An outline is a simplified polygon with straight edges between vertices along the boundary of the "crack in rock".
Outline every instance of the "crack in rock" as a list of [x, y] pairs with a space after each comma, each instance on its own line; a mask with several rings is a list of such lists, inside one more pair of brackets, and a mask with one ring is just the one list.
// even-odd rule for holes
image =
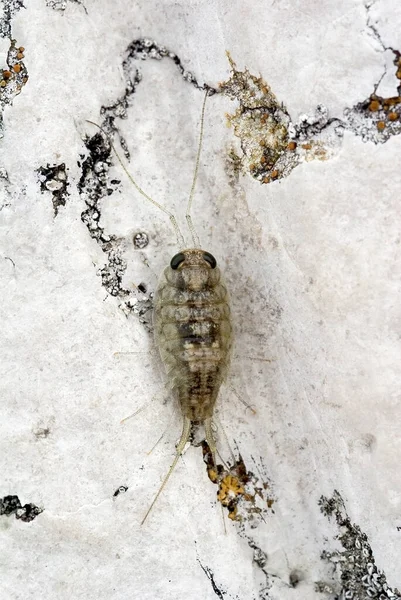
[[[401, 595], [398, 589], [389, 588], [384, 572], [378, 569], [367, 536], [358, 525], [351, 523], [342, 498], [336, 489], [330, 499], [322, 495], [319, 501], [320, 511], [329, 519], [334, 517], [341, 533], [336, 537], [341, 543], [343, 550], [336, 550], [332, 552], [323, 551], [321, 558], [332, 564], [335, 575], [341, 586], [341, 591], [335, 596], [334, 600], [366, 600], [371, 597], [380, 600], [401, 600]], [[316, 591], [323, 591], [324, 582], [317, 582]], [[327, 583], [327, 593], [333, 593], [333, 587]]]
[[198, 557], [197, 560], [203, 571], [211, 583], [212, 587], [212, 588], [215, 594], [220, 600], [224, 600], [224, 596], [226, 595], [226, 592], [218, 587], [215, 581], [214, 576], [212, 570], [208, 567], [203, 565], [199, 559]]

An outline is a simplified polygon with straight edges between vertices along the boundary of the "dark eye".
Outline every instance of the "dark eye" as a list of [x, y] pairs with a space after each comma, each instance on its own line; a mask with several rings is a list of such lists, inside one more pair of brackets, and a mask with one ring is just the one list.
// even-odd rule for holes
[[214, 256], [207, 252], [206, 251], [203, 255], [203, 258], [211, 267], [213, 269], [216, 267], [217, 263], [215, 258], [214, 257]]
[[176, 270], [185, 260], [185, 255], [182, 253], [178, 253], [171, 259], [170, 266], [173, 270]]

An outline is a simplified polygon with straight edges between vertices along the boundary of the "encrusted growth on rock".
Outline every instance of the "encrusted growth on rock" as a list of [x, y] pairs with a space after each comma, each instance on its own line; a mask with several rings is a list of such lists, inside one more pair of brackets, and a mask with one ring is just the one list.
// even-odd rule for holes
[[[377, 92], [380, 81], [374, 86], [374, 92], [365, 100], [350, 108], [345, 108], [343, 117], [330, 117], [328, 109], [320, 103], [310, 114], [300, 116], [297, 123], [292, 120], [285, 106], [279, 101], [263, 78], [251, 74], [248, 69], [239, 71], [230, 56], [231, 76], [229, 80], [220, 84], [220, 90], [232, 100], [239, 102], [239, 108], [232, 114], [227, 115], [228, 123], [233, 127], [235, 136], [240, 140], [240, 153], [231, 146], [228, 151], [227, 163], [236, 177], [240, 172], [249, 174], [262, 183], [270, 183], [289, 175], [294, 168], [302, 162], [314, 160], [327, 160], [336, 154], [341, 146], [344, 131], [347, 130], [367, 141], [375, 143], [385, 143], [390, 137], [401, 134], [401, 82], [397, 87], [395, 95], [390, 97], [380, 97]], [[383, 52], [391, 51], [394, 56], [395, 74], [397, 79], [401, 81], [401, 53], [395, 49], [385, 47], [380, 40]], [[374, 29], [376, 37], [379, 33]]]
[[16, 40], [10, 40], [10, 46], [7, 55], [7, 66], [1, 70], [0, 79], [0, 137], [3, 137], [3, 125], [2, 114], [5, 106], [11, 105], [15, 97], [20, 94], [22, 89], [28, 80], [28, 75], [26, 67], [23, 61], [24, 57], [25, 48], [21, 46], [17, 46]]
[[8, 495], [0, 499], [0, 515], [4, 515], [9, 516], [14, 514], [16, 518], [24, 522], [30, 522], [34, 520], [38, 515], [42, 513], [44, 509], [39, 507], [32, 503], [28, 503], [24, 505], [22, 505], [17, 495]]
[[[235, 172], [248, 172], [261, 183], [268, 183], [287, 176], [301, 162], [315, 159], [324, 160], [330, 155], [331, 147], [337, 143], [336, 138], [341, 137], [342, 131], [333, 129], [332, 125], [340, 125], [337, 119], [329, 119], [327, 109], [320, 104], [314, 114], [301, 116], [299, 124], [293, 124], [286, 108], [276, 97], [263, 78], [252, 75], [248, 69], [238, 71], [232, 59], [228, 56], [231, 67], [231, 76], [229, 80], [220, 84], [220, 90], [230, 98], [239, 102], [239, 107], [235, 113], [227, 115], [228, 122], [234, 129], [234, 133], [240, 140], [242, 155], [238, 155], [234, 149], [230, 147], [228, 160]], [[325, 128], [328, 135], [321, 135]]]
[[339, 492], [335, 490], [331, 498], [322, 496], [319, 501], [321, 512], [329, 518], [334, 517], [341, 532], [337, 537], [344, 549], [331, 552], [325, 551], [321, 554], [323, 559], [333, 564], [335, 575], [341, 582], [341, 593], [335, 596], [335, 600], [366, 600], [371, 597], [380, 600], [401, 600], [401, 593], [396, 589], [391, 589], [388, 584], [384, 572], [378, 569], [367, 536], [358, 525], [351, 523], [346, 510], [344, 502]]
[[248, 522], [252, 528], [257, 527], [274, 503], [274, 499], [270, 492], [270, 485], [268, 479], [262, 482], [257, 475], [247, 469], [240, 454], [233, 464], [221, 465], [214, 466], [212, 455], [205, 440], [202, 444], [204, 461], [207, 466], [209, 479], [218, 486], [217, 499], [228, 511], [228, 516], [232, 521]]
[[69, 184], [68, 182], [65, 164], [63, 162], [62, 164], [51, 166], [49, 164], [45, 167], [40, 167], [37, 171], [39, 175], [40, 187], [42, 193], [49, 191], [52, 193], [52, 198], [54, 214], [55, 218], [58, 214], [60, 206], [65, 206], [68, 194], [67, 189]]

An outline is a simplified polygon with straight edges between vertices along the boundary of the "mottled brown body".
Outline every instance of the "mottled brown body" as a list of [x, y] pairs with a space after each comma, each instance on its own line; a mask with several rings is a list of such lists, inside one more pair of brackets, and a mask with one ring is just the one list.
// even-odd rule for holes
[[154, 318], [156, 343], [171, 386], [180, 404], [183, 416], [192, 422], [204, 422], [211, 419], [220, 387], [226, 376], [229, 365], [232, 342], [232, 330], [227, 290], [221, 279], [221, 272], [217, 266], [212, 267], [205, 259], [205, 251], [197, 249], [188, 249], [176, 256], [183, 256], [181, 264], [175, 269], [169, 265], [164, 271], [159, 283], [155, 299]]

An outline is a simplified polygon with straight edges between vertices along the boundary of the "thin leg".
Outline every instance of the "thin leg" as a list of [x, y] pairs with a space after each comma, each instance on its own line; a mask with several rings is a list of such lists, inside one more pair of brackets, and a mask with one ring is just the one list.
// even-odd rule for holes
[[241, 403], [255, 415], [257, 414], [257, 411], [244, 400], [238, 393], [232, 385], [229, 385], [230, 390], [231, 390]]
[[145, 403], [133, 413], [122, 419], [120, 422], [122, 424], [129, 420], [130, 419], [136, 416], [140, 413], [152, 403], [157, 399], [161, 398], [162, 399], [167, 395], [164, 393], [158, 393], [153, 395], [151, 399], [147, 402]]
[[213, 433], [212, 426], [212, 420], [213, 419], [209, 418], [204, 421], [205, 437], [207, 443], [211, 451], [214, 465], [217, 472], [216, 451], [216, 444]]
[[157, 441], [153, 446], [150, 451], [147, 452], [148, 457], [151, 453], [152, 453], [163, 438], [167, 431], [169, 430], [171, 422], [171, 418], [167, 427]]
[[117, 351], [113, 353], [113, 357], [115, 358], [126, 355], [136, 355], [140, 356], [152, 354], [153, 351], [151, 350], [145, 350], [143, 351]]
[[[226, 433], [220, 420], [215, 415], [215, 419], [218, 423], [218, 425], [222, 432], [227, 446], [230, 452], [232, 461], [233, 461], [233, 465], [234, 467], [236, 463], [236, 459], [233, 451], [229, 443], [227, 434]], [[227, 471], [228, 470], [229, 472], [229, 467], [225, 465], [223, 460], [223, 463]]]
[[204, 121], [205, 107], [206, 101], [209, 91], [207, 90], [205, 95], [204, 100], [202, 107], [200, 126], [200, 131], [198, 149], [196, 159], [194, 172], [192, 185], [188, 201], [186, 213], [186, 218], [187, 222], [192, 238], [193, 243], [195, 248], [200, 248], [200, 241], [193, 224], [191, 216], [191, 211], [192, 205], [198, 173], [201, 153], [204, 129]]
[[191, 421], [186, 417], [184, 417], [183, 429], [182, 432], [181, 437], [176, 450], [176, 454], [173, 462], [158, 491], [155, 497], [140, 524], [143, 525], [160, 495], [168, 481], [173, 471], [176, 466], [181, 455], [189, 438], [190, 433], [191, 429]]

